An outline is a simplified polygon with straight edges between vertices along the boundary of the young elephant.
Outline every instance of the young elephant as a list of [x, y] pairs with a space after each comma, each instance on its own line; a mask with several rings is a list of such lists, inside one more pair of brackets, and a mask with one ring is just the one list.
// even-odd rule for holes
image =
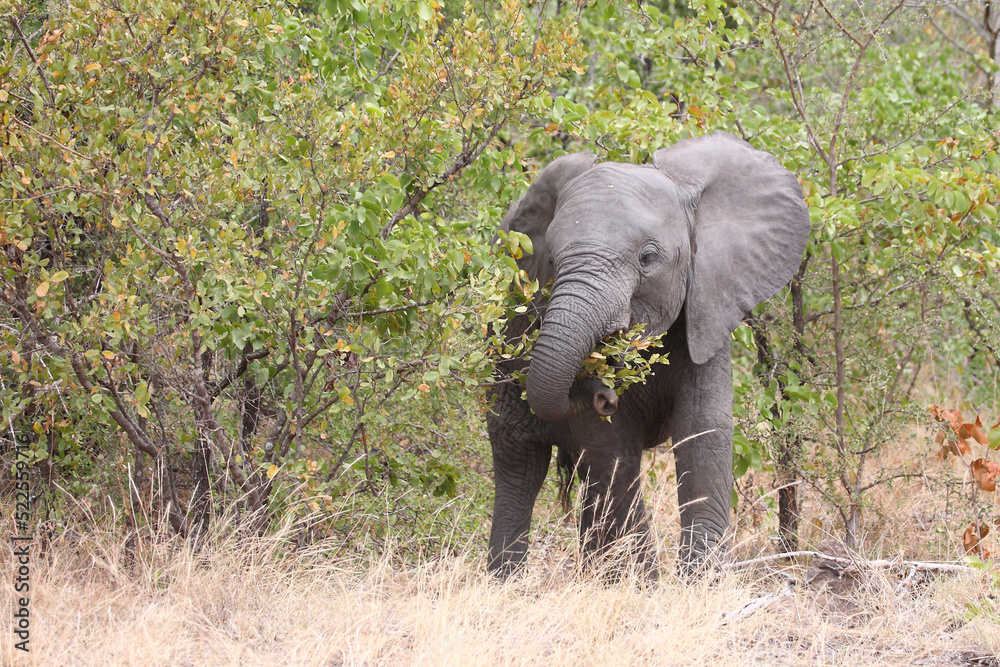
[[[656, 152], [653, 166], [596, 161], [590, 153], [569, 154], [553, 161], [506, 214], [501, 228], [529, 235], [534, 253], [521, 258], [518, 265], [541, 284], [553, 281], [549, 303], [535, 303], [542, 324], [527, 374], [527, 403], [521, 400], [522, 386], [501, 383], [493, 391], [496, 401], [487, 419], [494, 459], [495, 499], [488, 568], [502, 577], [515, 572], [525, 559], [531, 513], [555, 445], [563, 460], [573, 461], [582, 484], [581, 540], [584, 553], [593, 559], [627, 536], [641, 568], [652, 578], [657, 576], [656, 555], [642, 503], [639, 476], [642, 450], [673, 440], [682, 528], [681, 567], [689, 572], [725, 550], [732, 483], [732, 396], [730, 370], [730, 334], [756, 305], [788, 283], [800, 263], [809, 233], [809, 215], [799, 182], [773, 158], [728, 133], [684, 140]], [[667, 332], [662, 341], [669, 365], [658, 365], [645, 384], [634, 385], [619, 397], [596, 380], [576, 380], [584, 359], [606, 335], [630, 328], [644, 322], [648, 336]], [[519, 338], [530, 322], [522, 315], [508, 325], [507, 338]], [[524, 365], [510, 360], [497, 367], [501, 377]]]

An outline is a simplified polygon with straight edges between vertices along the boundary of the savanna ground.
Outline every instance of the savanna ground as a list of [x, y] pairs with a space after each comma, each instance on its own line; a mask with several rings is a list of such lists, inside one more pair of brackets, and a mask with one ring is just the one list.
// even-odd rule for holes
[[[856, 586], [839, 597], [805, 581], [808, 558], [790, 564], [766, 563], [688, 583], [672, 576], [678, 520], [669, 454], [650, 453], [646, 495], [658, 534], [663, 579], [649, 587], [630, 580], [612, 584], [578, 571], [574, 522], [561, 515], [553, 485], [546, 488], [537, 510], [530, 565], [524, 577], [501, 585], [485, 573], [483, 554], [488, 516], [468, 516], [483, 499], [458, 495], [441, 513], [454, 524], [451, 545], [426, 558], [418, 545], [388, 539], [366, 550], [326, 541], [303, 544], [301, 529], [291, 524], [268, 538], [239, 538], [226, 526], [219, 527], [197, 552], [176, 538], [141, 531], [126, 543], [116, 531], [92, 528], [122, 509], [96, 505], [77, 509], [87, 531], [68, 530], [36, 547], [31, 574], [31, 653], [15, 652], [6, 632], [2, 663], [18, 665], [410, 665], [522, 664], [779, 665], [996, 665], [1000, 649], [1000, 613], [997, 583], [984, 571], [907, 576], [908, 569], [859, 569]], [[898, 458], [923, 458], [926, 478], [883, 491], [874, 506], [880, 516], [858, 550], [863, 558], [961, 560], [962, 546], [949, 523], [948, 502], [935, 490], [935, 480], [949, 470], [932, 454], [929, 437], [913, 437], [896, 450]], [[766, 502], [742, 503], [736, 515], [736, 561], [769, 552], [773, 520]], [[803, 546], [810, 549], [829, 537], [819, 507], [806, 493]], [[6, 610], [13, 608], [12, 567], [3, 567], [1, 586]], [[483, 529], [469, 539], [464, 522], [480, 521]], [[778, 594], [758, 607], [743, 608], [771, 592]]]

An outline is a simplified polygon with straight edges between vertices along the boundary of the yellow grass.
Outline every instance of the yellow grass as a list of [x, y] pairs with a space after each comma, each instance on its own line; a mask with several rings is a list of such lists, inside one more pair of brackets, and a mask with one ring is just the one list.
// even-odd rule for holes
[[[670, 457], [660, 453], [646, 461], [656, 470], [656, 484], [646, 489], [647, 506], [656, 534], [664, 579], [649, 588], [628, 580], [613, 585], [577, 570], [576, 527], [560, 518], [553, 489], [548, 487], [536, 510], [529, 566], [523, 578], [502, 585], [485, 575], [484, 554], [488, 517], [483, 515], [477, 542], [448, 557], [416, 559], [414, 545], [376, 545], [381, 556], [351, 555], [326, 542], [296, 550], [297, 532], [290, 527], [269, 538], [240, 540], [223, 522], [196, 552], [176, 539], [148, 533], [127, 544], [120, 528], [104, 528], [90, 514], [55, 540], [33, 546], [31, 577], [31, 653], [16, 652], [10, 625], [15, 598], [11, 543], [0, 544], [1, 665], [102, 665], [170, 666], [281, 665], [712, 665], [1000, 665], [1000, 607], [1000, 586], [988, 572], [926, 577], [899, 594], [895, 589], [904, 572], [882, 570], [865, 574], [866, 585], [840, 606], [807, 585], [746, 617], [724, 618], [750, 601], [787, 588], [776, 568], [803, 580], [806, 563], [731, 573], [689, 583], [672, 577], [679, 525]], [[961, 527], [970, 509], [939, 491], [953, 464], [934, 460], [924, 433], [906, 446], [890, 449], [881, 465], [890, 470], [903, 462], [924, 461], [924, 477], [900, 486], [874, 488], [860, 548], [862, 557], [961, 560]], [[738, 560], [773, 552], [774, 519], [761, 504], [742, 501], [734, 521], [734, 555]], [[836, 519], [809, 488], [802, 487], [802, 547], [814, 549], [820, 540], [839, 537]], [[976, 501], [993, 516], [1000, 507], [996, 494]], [[11, 508], [5, 506], [2, 533], [10, 534]], [[452, 504], [453, 518], [473, 510]], [[100, 513], [115, 524], [111, 509]], [[991, 533], [990, 549], [1000, 545]]]
[[[784, 584], [757, 571], [686, 584], [669, 576], [649, 589], [628, 581], [610, 585], [575, 571], [572, 554], [549, 531], [524, 578], [502, 585], [485, 576], [481, 554], [476, 552], [405, 567], [391, 556], [365, 562], [318, 545], [290, 554], [291, 539], [274, 538], [241, 542], [220, 532], [197, 554], [173, 540], [139, 541], [133, 560], [110, 532], [70, 533], [49, 544], [44, 555], [36, 544], [31, 580], [31, 653], [13, 651], [10, 631], [5, 632], [1, 657], [4, 665], [558, 665], [857, 665], [968, 664], [971, 657], [1000, 654], [1000, 626], [995, 615], [971, 613], [967, 607], [998, 593], [982, 575], [939, 577], [909, 593], [894, 594], [889, 574], [875, 574], [872, 588], [854, 596], [853, 612], [826, 611], [807, 588], [748, 617], [725, 622], [723, 615], [763, 593], [781, 590]], [[4, 565], [0, 582], [5, 611], [14, 608], [11, 568]], [[10, 563], [10, 548], [5, 544], [3, 562]]]

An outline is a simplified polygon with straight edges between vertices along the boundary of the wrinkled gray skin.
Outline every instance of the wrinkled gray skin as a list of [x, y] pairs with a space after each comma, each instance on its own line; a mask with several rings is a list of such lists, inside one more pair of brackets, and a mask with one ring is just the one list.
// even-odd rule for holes
[[[547, 472], [553, 445], [576, 464], [582, 493], [581, 544], [589, 560], [601, 559], [622, 538], [630, 538], [631, 555], [649, 578], [657, 577], [656, 556], [641, 497], [639, 477], [642, 450], [672, 440], [675, 450], [682, 532], [680, 556], [684, 572], [724, 556], [732, 485], [732, 401], [730, 367], [730, 334], [752, 308], [781, 289], [791, 279], [801, 260], [809, 231], [809, 216], [798, 180], [771, 156], [728, 134], [717, 133], [656, 151], [653, 165], [599, 163], [588, 153], [569, 154], [553, 161], [505, 216], [501, 227], [529, 235], [535, 251], [519, 260], [520, 267], [543, 284], [553, 279], [550, 302], [534, 304], [543, 321], [527, 375], [527, 403], [520, 399], [522, 386], [501, 383], [492, 391], [497, 400], [487, 419], [493, 453], [496, 489], [488, 568], [502, 577], [516, 571], [525, 559], [532, 508]], [[619, 398], [597, 381], [575, 380], [585, 357], [605, 335], [645, 322], [648, 335], [668, 331], [663, 341], [670, 365], [660, 365], [644, 385], [634, 385]], [[507, 326], [508, 339], [517, 339], [529, 324], [523, 315]], [[497, 368], [501, 377], [524, 364], [512, 360]], [[614, 414], [610, 424], [599, 417]]]

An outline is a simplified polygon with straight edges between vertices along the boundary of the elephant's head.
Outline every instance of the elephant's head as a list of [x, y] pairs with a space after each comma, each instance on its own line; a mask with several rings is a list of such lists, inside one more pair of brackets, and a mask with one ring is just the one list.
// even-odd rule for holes
[[[574, 414], [570, 389], [586, 355], [604, 336], [644, 322], [649, 336], [665, 332], [684, 309], [688, 349], [693, 363], [702, 364], [729, 345], [730, 334], [753, 307], [782, 288], [798, 268], [809, 232], [809, 216], [798, 180], [772, 157], [731, 135], [719, 133], [682, 142], [656, 152], [653, 166], [595, 162], [595, 157], [586, 152], [559, 157], [542, 171], [527, 192], [506, 214], [501, 227], [529, 235], [535, 253], [523, 256], [520, 267], [543, 284], [553, 279], [552, 290], [527, 377], [527, 398], [536, 414], [547, 421], [560, 421]], [[592, 407], [601, 414], [612, 414], [616, 406], [612, 391], [596, 392]]]

